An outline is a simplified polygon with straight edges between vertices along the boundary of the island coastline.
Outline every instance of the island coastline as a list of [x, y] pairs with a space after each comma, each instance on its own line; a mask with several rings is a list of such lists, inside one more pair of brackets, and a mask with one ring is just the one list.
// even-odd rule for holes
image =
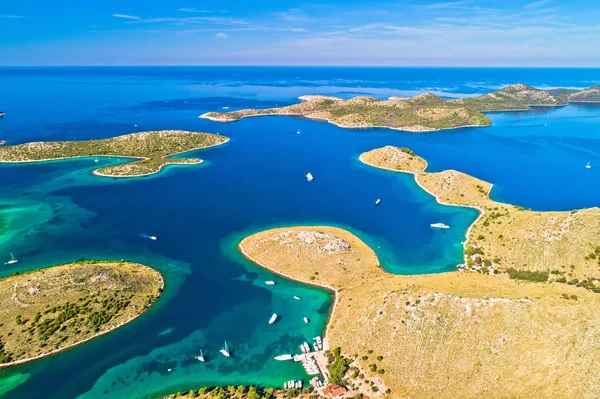
[[[107, 167], [103, 167], [93, 170], [92, 174], [103, 177], [120, 178], [129, 178], [149, 176], [161, 172], [165, 166], [174, 165], [197, 165], [203, 163], [203, 160], [198, 158], [188, 158], [180, 161], [176, 158], [171, 157], [187, 153], [219, 146], [228, 143], [231, 138], [223, 136], [217, 136], [222, 137], [222, 141], [208, 145], [202, 145], [163, 155], [159, 158], [164, 162], [158, 166], [157, 169], [145, 173], [127, 174], [111, 174], [99, 172], [103, 169], [111, 168], [111, 166]], [[135, 162], [127, 162], [113, 166], [114, 167], [133, 165], [137, 162], [149, 161], [154, 158], [142, 156], [116, 154], [90, 154], [37, 159], [21, 159], [15, 160], [7, 159], [3, 159], [0, 152], [0, 163], [12, 164], [45, 162], [102, 157], [127, 159]], [[140, 133], [135, 134], [116, 137], [132, 137]], [[173, 131], [188, 134], [194, 132]], [[10, 151], [11, 145], [3, 149]], [[201, 135], [207, 133], [197, 133]], [[17, 144], [15, 147], [22, 146]], [[61, 142], [69, 144], [69, 142]], [[158, 134], [164, 131], [159, 131]]]
[[[149, 311], [161, 296], [165, 286], [165, 280], [163, 275], [157, 270], [144, 265], [134, 263], [119, 261], [86, 261], [54, 266], [49, 268], [26, 272], [22, 274], [17, 274], [16, 277], [24, 275], [35, 279], [37, 274], [53, 273], [58, 270], [62, 270], [100, 266], [112, 268], [132, 267], [137, 268], [141, 267], [146, 273], [150, 273], [158, 280], [157, 289], [153, 299], [144, 307], [133, 315], [130, 312], [127, 319], [114, 324], [106, 329], [103, 329], [83, 339], [39, 354], [35, 356], [19, 359], [9, 362], [0, 364], [0, 369], [6, 369], [21, 365], [58, 354], [64, 351], [80, 345], [111, 332], [132, 322]], [[14, 276], [0, 278], [4, 284], [4, 280], [9, 279]]]

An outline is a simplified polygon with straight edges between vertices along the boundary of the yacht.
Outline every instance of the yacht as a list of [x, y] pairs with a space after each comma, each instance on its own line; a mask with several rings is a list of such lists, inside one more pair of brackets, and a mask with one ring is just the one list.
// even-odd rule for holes
[[587, 169], [590, 169], [591, 168], [591, 164], [588, 160], [588, 162], [586, 166]]
[[224, 347], [225, 348], [220, 349], [220, 353], [226, 357], [230, 357], [230, 353], [226, 342], [225, 340]]
[[451, 227], [443, 223], [435, 223], [430, 225], [433, 228], [444, 229], [448, 229]]
[[265, 281], [265, 284], [268, 285], [275, 285], [275, 282], [273, 281]]
[[294, 298], [294, 299], [299, 300], [301, 300], [301, 297], [295, 295]]
[[17, 263], [18, 261], [11, 252], [10, 254], [11, 258], [12, 259], [4, 263], [5, 265], [9, 265]]
[[272, 324], [277, 320], [278, 316], [276, 313], [274, 313], [269, 320], [269, 324]]
[[377, 199], [375, 203], [376, 207], [377, 206], [380, 204], [381, 200], [382, 199]]
[[148, 238], [152, 240], [157, 240], [157, 237], [155, 236], [149, 236]]
[[303, 318], [304, 322], [308, 324], [310, 321], [307, 317], [305, 317]]
[[294, 357], [290, 354], [282, 354], [284, 355], [280, 355], [273, 358], [276, 360], [281, 361], [292, 360], [293, 358]]
[[311, 173], [310, 172], [306, 174], [306, 177], [309, 182], [313, 180], [313, 177]]
[[198, 361], [203, 362], [205, 361], [205, 358], [204, 358], [202, 350], [200, 350], [200, 355], [196, 357]]

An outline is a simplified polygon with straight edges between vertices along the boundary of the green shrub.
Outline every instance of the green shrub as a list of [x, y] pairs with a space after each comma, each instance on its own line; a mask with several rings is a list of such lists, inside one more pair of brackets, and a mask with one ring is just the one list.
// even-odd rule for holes
[[522, 280], [538, 282], [546, 282], [549, 277], [549, 273], [546, 271], [542, 272], [540, 271], [518, 270], [512, 267], [507, 269], [507, 273], [508, 273], [511, 279], [515, 279]]

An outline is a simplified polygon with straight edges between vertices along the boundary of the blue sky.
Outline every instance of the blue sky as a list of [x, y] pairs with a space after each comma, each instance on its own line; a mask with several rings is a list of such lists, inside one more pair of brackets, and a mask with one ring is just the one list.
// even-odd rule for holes
[[264, 0], [260, 1], [122, 0], [85, 1], [77, 0], [34, 1], [28, 0], [5, 0], [0, 10], [0, 65], [385, 65], [546, 66], [600, 66], [600, 3], [596, 0], [486, 1], [482, 0], [416, 1], [399, 0], [389, 2], [354, 0], [314, 1]]

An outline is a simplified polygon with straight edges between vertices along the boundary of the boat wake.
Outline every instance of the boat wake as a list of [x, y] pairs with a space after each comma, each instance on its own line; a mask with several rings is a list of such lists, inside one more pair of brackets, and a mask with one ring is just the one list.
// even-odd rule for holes
[[156, 240], [157, 238], [156, 236], [152, 236], [141, 233], [138, 233], [138, 236], [145, 238], [147, 238], [152, 240]]

